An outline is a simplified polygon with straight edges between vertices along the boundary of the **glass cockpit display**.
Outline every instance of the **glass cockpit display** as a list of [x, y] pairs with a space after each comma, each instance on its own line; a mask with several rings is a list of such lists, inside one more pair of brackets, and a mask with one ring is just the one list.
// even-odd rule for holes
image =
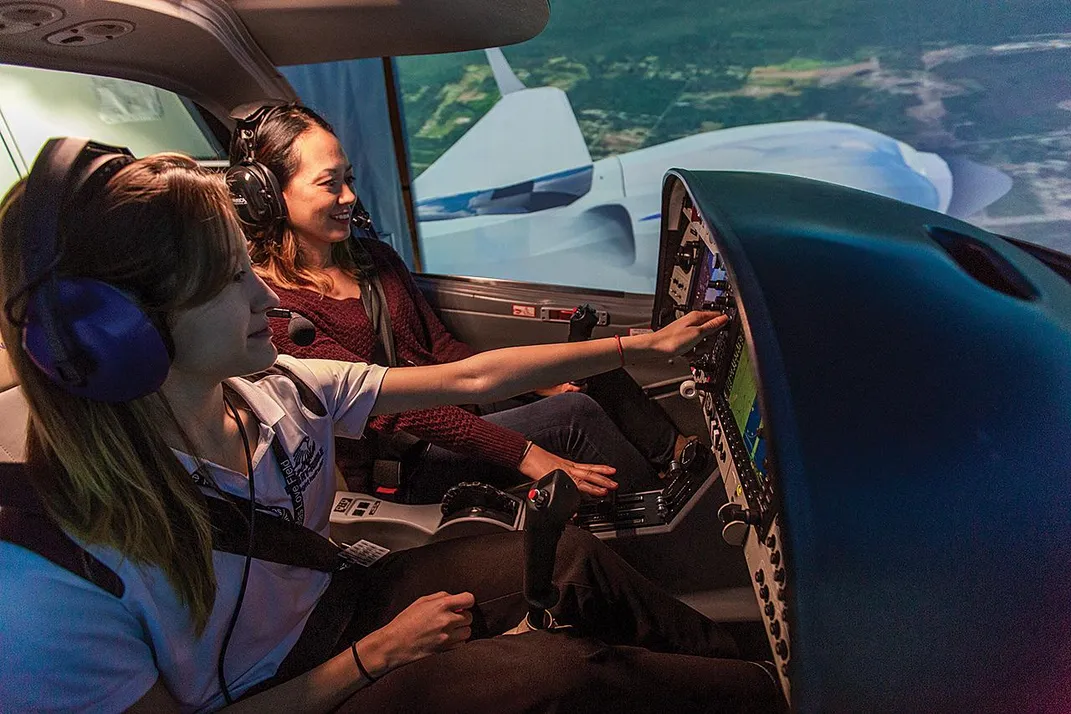
[[713, 401], [719, 424], [737, 473], [738, 480], [750, 507], [760, 514], [760, 531], [765, 531], [774, 516], [772, 505], [773, 488], [765, 426], [755, 368], [743, 332], [734, 325], [735, 338], [720, 392]]
[[766, 456], [766, 442], [763, 436], [763, 422], [758, 394], [758, 388], [749, 352], [741, 339], [738, 343], [741, 347], [733, 378], [726, 396], [735, 423], [742, 438], [745, 452], [760, 479], [765, 479], [768, 464]]

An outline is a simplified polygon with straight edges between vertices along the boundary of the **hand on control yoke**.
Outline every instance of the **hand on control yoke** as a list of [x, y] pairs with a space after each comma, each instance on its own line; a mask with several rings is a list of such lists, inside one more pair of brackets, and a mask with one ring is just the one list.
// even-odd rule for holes
[[618, 483], [608, 477], [617, 472], [614, 467], [606, 465], [583, 464], [570, 461], [545, 450], [534, 443], [519, 465], [518, 470], [533, 481], [537, 481], [553, 471], [560, 470], [566, 473], [581, 492], [596, 497], [606, 496], [610, 491], [618, 488]]
[[452, 594], [440, 592], [418, 598], [386, 625], [363, 638], [357, 645], [363, 662], [373, 676], [378, 677], [396, 668], [436, 653], [451, 650], [464, 644], [471, 636], [472, 615], [470, 609], [475, 605], [475, 596], [467, 592]]

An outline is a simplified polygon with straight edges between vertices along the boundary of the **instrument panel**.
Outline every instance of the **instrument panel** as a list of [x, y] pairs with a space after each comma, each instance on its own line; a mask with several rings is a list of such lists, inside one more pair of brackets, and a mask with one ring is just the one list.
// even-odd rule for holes
[[703, 407], [726, 500], [717, 513], [725, 540], [742, 547], [785, 696], [800, 712], [1012, 711], [1027, 702], [1038, 711], [1064, 712], [1071, 693], [1071, 658], [1066, 649], [1071, 629], [1065, 601], [1051, 596], [1071, 588], [1065, 555], [1071, 539], [1071, 492], [1062, 476], [1071, 473], [1071, 359], [1071, 283], [1067, 257], [1047, 255], [945, 215], [840, 186], [791, 176], [745, 172], [696, 172], [673, 169], [663, 182], [661, 239], [653, 320], [658, 328], [692, 308], [720, 309], [731, 323], [689, 355], [692, 377], [680, 390]]
[[674, 212], [664, 221], [659, 287], [653, 313], [658, 328], [694, 309], [717, 310], [730, 317], [728, 326], [697, 346], [689, 358], [693, 379], [682, 384], [681, 396], [699, 401], [709, 430], [715, 464], [714, 475], [720, 477], [728, 500], [718, 511], [723, 537], [729, 544], [743, 547], [770, 647], [778, 666], [783, 691], [788, 699], [791, 649], [787, 605], [789, 583], [784, 563], [775, 493], [776, 459], [764, 413], [761, 389], [732, 270], [721, 249], [717, 233], [704, 218], [681, 183], [676, 185], [678, 193], [669, 199]]

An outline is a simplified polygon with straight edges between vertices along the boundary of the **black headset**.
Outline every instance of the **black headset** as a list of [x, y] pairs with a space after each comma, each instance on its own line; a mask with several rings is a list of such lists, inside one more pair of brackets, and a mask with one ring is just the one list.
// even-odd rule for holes
[[[256, 149], [258, 145], [260, 128], [270, 119], [294, 105], [279, 103], [254, 102], [237, 107], [231, 113], [230, 117], [236, 120], [232, 154], [234, 160], [225, 175], [232, 202], [242, 223], [258, 229], [264, 229], [286, 219], [288, 214], [286, 205], [278, 179], [268, 167], [256, 160]], [[378, 239], [371, 216], [364, 206], [359, 196], [355, 192], [355, 207], [353, 215], [353, 225], [363, 236]]]
[[97, 280], [58, 273], [57, 269], [63, 254], [67, 226], [99, 196], [107, 181], [135, 159], [128, 149], [75, 138], [55, 138], [48, 140], [33, 164], [25, 189], [19, 234], [24, 284], [5, 301], [4, 308], [8, 321], [22, 329], [22, 345], [35, 365], [57, 385], [75, 395], [107, 402], [127, 401], [158, 391], [168, 373], [172, 356], [169, 337], [130, 295], [110, 284]]
[[232, 201], [241, 221], [252, 227], [263, 229], [286, 219], [287, 209], [277, 177], [268, 167], [256, 160], [256, 151], [260, 127], [270, 118], [285, 110], [288, 105], [258, 102], [239, 106], [230, 115], [237, 121], [233, 142], [235, 149], [235, 163], [227, 169], [225, 177]]

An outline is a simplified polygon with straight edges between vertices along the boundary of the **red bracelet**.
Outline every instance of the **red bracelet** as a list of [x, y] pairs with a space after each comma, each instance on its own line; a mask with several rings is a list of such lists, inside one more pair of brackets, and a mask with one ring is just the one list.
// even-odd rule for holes
[[614, 337], [616, 341], [617, 350], [620, 358], [620, 367], [623, 368], [625, 367], [625, 359], [621, 340], [620, 336], [615, 334]]

